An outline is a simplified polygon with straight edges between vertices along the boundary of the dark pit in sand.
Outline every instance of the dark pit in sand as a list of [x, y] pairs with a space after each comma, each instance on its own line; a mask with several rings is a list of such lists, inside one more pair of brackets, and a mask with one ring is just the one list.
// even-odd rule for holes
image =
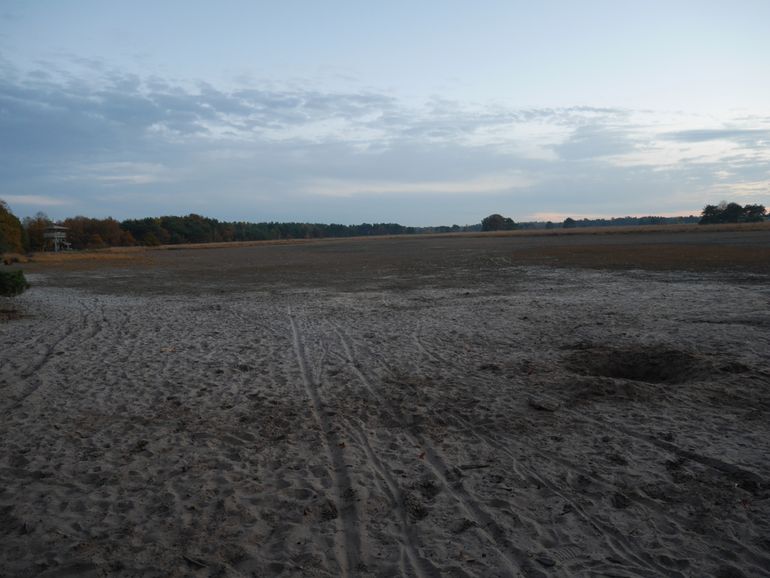
[[592, 347], [576, 350], [567, 357], [567, 367], [572, 371], [582, 375], [604, 377], [654, 383], [676, 384], [685, 383], [702, 371], [703, 362], [693, 354], [660, 346], [638, 346], [623, 348]]

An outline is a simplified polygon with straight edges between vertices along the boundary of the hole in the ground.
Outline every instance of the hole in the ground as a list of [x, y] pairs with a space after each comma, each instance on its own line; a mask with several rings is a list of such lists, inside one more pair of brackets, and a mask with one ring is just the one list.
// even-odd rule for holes
[[567, 357], [567, 368], [578, 374], [646, 382], [674, 384], [683, 383], [693, 378], [702, 367], [702, 361], [690, 353], [660, 346], [635, 346], [637, 347], [615, 348], [597, 347], [577, 350]]

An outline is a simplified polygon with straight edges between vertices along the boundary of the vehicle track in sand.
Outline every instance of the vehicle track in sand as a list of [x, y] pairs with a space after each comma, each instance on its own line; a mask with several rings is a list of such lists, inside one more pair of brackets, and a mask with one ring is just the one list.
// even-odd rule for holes
[[[522, 445], [514, 436], [507, 436], [502, 440], [486, 431], [484, 424], [472, 423], [468, 418], [454, 413], [442, 413], [442, 418], [454, 426], [475, 442], [492, 447], [510, 460], [514, 472], [523, 479], [529, 479], [546, 488], [566, 504], [585, 524], [593, 529], [598, 536], [602, 536], [608, 551], [613, 553], [615, 559], [633, 568], [642, 576], [682, 575], [670, 567], [661, 564], [651, 555], [640, 554], [634, 543], [607, 520], [587, 512], [576, 499], [572, 498], [556, 484], [533, 468], [519, 461], [517, 453], [510, 448]], [[362, 382], [368, 383], [367, 389], [374, 391], [368, 379], [360, 370], [360, 366], [374, 367], [381, 356], [365, 353], [365, 363], [356, 362], [351, 350], [349, 334], [345, 339], [338, 324], [336, 330], [341, 339], [346, 340], [346, 352], [354, 371]], [[421, 324], [412, 334], [413, 340], [419, 344], [417, 352], [432, 361], [440, 361], [445, 365], [453, 362], [431, 350], [431, 346], [421, 337]], [[557, 454], [547, 454], [539, 450], [534, 450], [536, 455], [547, 461], [555, 461], [575, 472], [591, 477], [589, 471], [563, 458]], [[572, 566], [573, 571], [596, 571], [607, 564], [600, 561], [591, 560], [582, 555], [585, 564]], [[652, 500], [640, 500], [652, 509], [661, 512], [666, 509]], [[618, 491], [618, 487], [601, 479], [595, 479], [597, 483], [614, 492]], [[572, 560], [582, 558], [573, 553]], [[645, 436], [641, 436], [642, 441], [651, 441]], [[414, 436], [417, 441], [421, 441], [422, 436]], [[530, 447], [525, 449], [531, 453], [534, 449]], [[617, 565], [610, 563], [608, 568]], [[559, 548], [554, 556], [558, 557]]]
[[409, 424], [401, 411], [379, 393], [365, 374], [359, 369], [351, 338], [340, 325], [332, 323], [333, 327], [339, 338], [352, 371], [373, 401], [381, 405], [402, 429], [405, 436], [410, 439], [415, 446], [423, 449], [426, 464], [434, 477], [448, 493], [461, 507], [468, 519], [472, 520], [476, 529], [494, 550], [509, 574], [515, 576], [522, 572], [527, 573], [531, 567], [527, 553], [514, 544], [507, 536], [505, 531], [485, 508], [473, 498], [464, 486], [462, 480], [450, 481], [446, 475], [451, 469], [440, 451], [423, 436], [410, 430]]
[[[613, 568], [632, 567], [638, 575], [651, 576], [665, 575], [685, 576], [677, 566], [677, 560], [666, 557], [661, 559], [653, 553], [640, 550], [637, 543], [618, 528], [608, 513], [589, 512], [558, 483], [529, 466], [518, 461], [517, 448], [524, 455], [533, 454], [547, 463], [557, 463], [569, 471], [591, 479], [595, 483], [607, 490], [609, 495], [629, 490], [592, 474], [590, 469], [564, 458], [561, 454], [530, 446], [524, 447], [516, 436], [489, 430], [487, 424], [473, 422], [465, 415], [451, 411], [441, 414], [444, 421], [453, 424], [466, 436], [482, 445], [492, 447], [512, 461], [514, 469], [536, 481], [570, 506], [570, 512], [578, 516], [586, 525], [594, 530], [608, 552], [612, 553], [607, 562], [586, 559], [582, 566], [571, 566], [573, 572], [594, 571], [611, 572]], [[707, 466], [737, 481], [738, 485], [760, 495], [769, 486], [763, 477], [742, 467], [681, 448], [677, 445], [611, 421], [597, 420], [577, 411], [560, 405], [557, 411], [580, 423], [611, 433], [620, 438], [633, 439], [645, 445], [669, 452], [674, 456]], [[634, 508], [646, 509], [645, 517], [657, 516], [676, 526], [680, 534], [691, 534], [691, 540], [700, 540], [687, 528], [693, 521], [671, 512], [669, 507], [641, 494], [633, 493]], [[460, 367], [433, 350], [428, 340], [420, 339], [420, 352], [429, 360], [443, 359], [443, 363], [454, 366], [455, 371], [449, 373], [467, 372], [467, 368]], [[463, 382], [465, 387], [472, 387], [477, 377], [470, 374]], [[767, 564], [769, 560], [757, 557], [757, 565]], [[734, 548], [741, 549], [741, 541], [735, 541]], [[376, 356], [369, 356], [367, 363], [373, 363]]]
[[[519, 461], [519, 455], [533, 452], [546, 461], [555, 461], [579, 474], [593, 478], [588, 470], [562, 458], [554, 452], [546, 453], [531, 447], [523, 448], [520, 442], [514, 436], [506, 435], [503, 442], [499, 438], [499, 431], [494, 435], [485, 431], [485, 425], [471, 422], [469, 419], [455, 412], [442, 413], [444, 420], [454, 423], [463, 434], [484, 445], [489, 445], [511, 460], [513, 470], [521, 477], [531, 479], [545, 487], [569, 506], [571, 511], [581, 518], [586, 525], [594, 529], [603, 540], [608, 550], [623, 564], [617, 566], [631, 565], [639, 575], [653, 577], [663, 575], [682, 576], [682, 574], [657, 562], [652, 555], [637, 554], [638, 549], [632, 541], [608, 521], [598, 516], [588, 513], [577, 500], [573, 499], [556, 484], [533, 468]], [[453, 365], [452, 361], [436, 353], [424, 340], [420, 340], [420, 350], [431, 359], [442, 359], [443, 363]], [[571, 568], [574, 572], [598, 571], [601, 564], [594, 561], [587, 561], [584, 567]], [[569, 413], [584, 422], [594, 423], [591, 419], [574, 412]], [[660, 512], [664, 509], [652, 500], [647, 500], [647, 505]], [[617, 492], [617, 487], [600, 480], [594, 480]], [[511, 450], [511, 446], [520, 448], [519, 454]], [[633, 435], [626, 427], [621, 433]], [[634, 436], [647, 441], [648, 436]], [[595, 422], [597, 426], [604, 422]]]
[[[419, 543], [419, 539], [413, 527], [409, 522], [409, 515], [404, 505], [405, 501], [405, 496], [392, 471], [377, 455], [365, 430], [366, 425], [359, 419], [355, 420], [351, 417], [347, 420], [349, 424], [351, 433], [365, 453], [370, 466], [381, 483], [380, 488], [387, 497], [393, 510], [397, 512], [399, 527], [399, 537], [400, 547], [414, 574], [420, 578], [427, 578], [431, 576], [437, 576], [439, 571], [431, 562], [420, 555], [415, 545]], [[355, 361], [345, 335], [336, 323], [327, 320], [329, 327], [338, 337], [345, 354], [338, 354], [340, 359], [352, 367], [356, 375], [362, 375], [355, 365]]]
[[310, 401], [313, 415], [322, 437], [331, 473], [335, 502], [338, 508], [337, 525], [338, 529], [335, 535], [335, 553], [342, 576], [352, 576], [366, 563], [362, 550], [361, 529], [355, 499], [355, 493], [341, 446], [342, 441], [327, 417], [327, 406], [319, 393], [317, 376], [313, 374], [308, 362], [303, 335], [290, 305], [287, 309], [294, 351], [305, 391]]
[[[40, 375], [41, 370], [45, 368], [48, 364], [67, 354], [66, 347], [70, 342], [77, 342], [78, 347], [88, 344], [104, 331], [106, 323], [105, 310], [97, 297], [92, 305], [90, 299], [80, 297], [69, 301], [68, 308], [76, 308], [76, 313], [67, 312], [68, 317], [60, 325], [60, 330], [56, 335], [46, 334], [37, 336], [34, 342], [40, 349], [28, 364], [19, 370], [17, 379], [22, 390], [2, 411], [3, 415], [7, 415], [22, 405], [29, 397], [37, 392], [46, 385]], [[78, 317], [72, 319], [73, 314]]]

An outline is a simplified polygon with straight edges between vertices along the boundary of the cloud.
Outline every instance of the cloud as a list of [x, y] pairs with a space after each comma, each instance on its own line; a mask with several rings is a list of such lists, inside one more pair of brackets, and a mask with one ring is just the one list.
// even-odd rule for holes
[[[719, 140], [728, 140], [743, 142], [753, 142], [766, 140], [770, 140], [770, 129], [692, 129], [690, 130], [676, 131], [662, 135], [663, 138], [680, 142], [695, 143]], [[769, 142], [766, 146], [770, 146]]]
[[631, 132], [627, 129], [592, 124], [577, 127], [567, 140], [552, 147], [561, 159], [568, 160], [580, 160], [619, 155], [635, 151], [636, 144]]
[[44, 195], [25, 195], [3, 194], [0, 198], [10, 204], [17, 204], [36, 207], [61, 206], [71, 205], [71, 200]]
[[137, 146], [149, 137], [179, 142], [201, 139], [356, 141], [359, 135], [372, 144], [396, 141], [443, 142], [467, 140], [482, 133], [533, 123], [548, 123], [568, 126], [606, 116], [615, 117], [626, 113], [620, 110], [583, 107], [559, 109], [511, 109], [498, 106], [470, 106], [434, 97], [419, 107], [408, 107], [391, 96], [370, 91], [350, 92], [323, 92], [312, 89], [240, 89], [224, 92], [204, 82], [189, 88], [154, 77], [145, 79], [91, 67], [92, 78], [73, 77], [55, 69], [38, 69], [25, 74], [6, 75], [0, 83], [0, 126], [6, 136], [0, 142], [6, 152], [33, 150], [40, 154], [53, 150], [59, 156], [63, 151], [93, 153], [101, 150]]
[[145, 185], [163, 182], [168, 179], [166, 167], [160, 164], [154, 163], [118, 162], [105, 162], [103, 163], [87, 164], [73, 167], [71, 172], [61, 175], [60, 179], [73, 181], [90, 180], [100, 182], [106, 185]]
[[359, 182], [348, 180], [323, 180], [314, 182], [303, 188], [304, 192], [313, 195], [339, 197], [398, 194], [459, 195], [493, 194], [529, 186], [533, 182], [522, 174], [512, 173], [506, 174], [488, 175], [466, 180], [434, 181], [367, 181]]
[[309, 86], [222, 89], [210, 84], [122, 74], [103, 66], [89, 65], [88, 75], [46, 66], [25, 74], [1, 59], [0, 104], [0, 196], [10, 191], [27, 207], [47, 207], [64, 218], [73, 212], [122, 218], [193, 211], [221, 218], [251, 220], [377, 220], [384, 217], [410, 224], [468, 223], [495, 211], [513, 216], [539, 214], [608, 215], [690, 212], [730, 190], [763, 194], [761, 184], [770, 174], [767, 119], [743, 118], [724, 129], [699, 128], [697, 118], [609, 107], [519, 108], [504, 104], [472, 104], [435, 98], [415, 105], [374, 90], [325, 91]]

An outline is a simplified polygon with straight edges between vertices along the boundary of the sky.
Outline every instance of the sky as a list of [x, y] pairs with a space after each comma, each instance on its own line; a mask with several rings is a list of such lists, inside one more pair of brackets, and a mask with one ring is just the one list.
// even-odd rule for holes
[[420, 226], [476, 223], [493, 212], [521, 221], [610, 216], [699, 214], [704, 205], [723, 200], [770, 205], [770, 6], [766, 0], [621, 2], [600, 0], [381, 1], [234, 1], [0, 0], [0, 196], [19, 217], [43, 211], [55, 220], [73, 216], [128, 218], [196, 213], [226, 221], [389, 222]]

